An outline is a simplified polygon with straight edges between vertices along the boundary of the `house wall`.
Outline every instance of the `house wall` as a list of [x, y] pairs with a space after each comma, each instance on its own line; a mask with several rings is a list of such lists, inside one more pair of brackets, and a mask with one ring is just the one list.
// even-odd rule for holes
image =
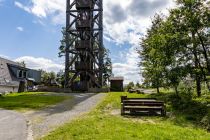
[[9, 81], [12, 81], [11, 75], [10, 74], [9, 69], [7, 65], [7, 60], [3, 59], [0, 58], [0, 84], [6, 84], [6, 83], [5, 79]]
[[0, 85], [0, 93], [7, 93], [14, 92], [18, 92], [18, 87], [12, 86], [6, 86]]
[[[29, 78], [34, 79], [36, 83], [40, 83], [41, 81], [41, 72], [36, 70], [32, 70], [27, 68], [22, 67], [21, 65], [17, 63], [0, 57], [0, 93], [11, 92], [17, 92], [19, 88], [20, 82], [26, 80], [26, 78]], [[27, 70], [27, 76], [28, 77], [24, 76], [21, 77], [17, 76], [19, 70], [26, 72]]]
[[28, 70], [28, 78], [32, 78], [38, 83], [42, 82], [41, 81], [41, 71], [33, 70], [29, 69], [31, 70]]

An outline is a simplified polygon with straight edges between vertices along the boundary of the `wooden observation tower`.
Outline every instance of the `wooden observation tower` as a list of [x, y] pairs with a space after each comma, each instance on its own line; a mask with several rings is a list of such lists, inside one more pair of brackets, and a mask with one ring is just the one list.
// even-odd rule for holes
[[103, 55], [104, 51], [103, 44], [103, 0], [67, 0], [66, 21], [66, 37], [65, 60], [65, 88], [70, 88], [74, 91], [88, 91], [93, 88], [102, 88], [103, 78]]

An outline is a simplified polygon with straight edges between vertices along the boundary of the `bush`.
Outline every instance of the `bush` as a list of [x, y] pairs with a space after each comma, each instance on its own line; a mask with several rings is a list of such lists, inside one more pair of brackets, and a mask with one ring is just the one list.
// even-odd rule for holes
[[204, 96], [201, 98], [193, 98], [193, 91], [192, 89], [188, 87], [184, 87], [182, 84], [179, 88], [179, 93], [178, 95], [172, 92], [170, 93], [153, 94], [148, 97], [153, 97], [163, 101], [167, 104], [167, 111], [172, 111], [170, 112], [178, 116], [180, 115], [183, 116], [184, 119], [189, 121], [194, 124], [206, 129], [206, 130], [210, 131], [210, 100], [209, 96]]
[[191, 81], [185, 80], [181, 82], [180, 83], [178, 87], [179, 95], [182, 99], [187, 100], [187, 101], [192, 100], [194, 88], [193, 87], [193, 83]]
[[206, 130], [210, 131], [210, 112], [208, 112], [208, 114], [203, 117], [200, 122], [201, 123], [201, 127], [202, 125]]

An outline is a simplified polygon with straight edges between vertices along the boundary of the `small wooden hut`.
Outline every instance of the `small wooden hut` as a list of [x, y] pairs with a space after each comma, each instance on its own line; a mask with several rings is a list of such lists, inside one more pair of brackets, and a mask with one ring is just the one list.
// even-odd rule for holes
[[110, 80], [110, 91], [114, 91], [119, 92], [124, 91], [123, 87], [124, 77], [111, 77]]

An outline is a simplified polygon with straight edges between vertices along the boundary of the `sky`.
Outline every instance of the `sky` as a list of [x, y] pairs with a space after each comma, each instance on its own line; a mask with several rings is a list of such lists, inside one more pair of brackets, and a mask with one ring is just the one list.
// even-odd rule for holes
[[[37, 69], [43, 69], [47, 71], [52, 71], [57, 72], [64, 68], [64, 58], [58, 58], [58, 50], [62, 36], [61, 30], [65, 25], [66, 0], [0, 0], [0, 56], [8, 59], [21, 62], [21, 61], [25, 61], [27, 67]], [[139, 48], [140, 38], [144, 36], [146, 31], [150, 26], [152, 17], [154, 17], [155, 13], [162, 13], [167, 15], [167, 10], [175, 6], [173, 0], [104, 0], [104, 20], [103, 24], [104, 28], [104, 46], [111, 51], [110, 57], [112, 58], [113, 68], [113, 72], [115, 76], [124, 76], [125, 84], [131, 81], [136, 82], [142, 82], [141, 72], [138, 66], [140, 60], [135, 48]]]

